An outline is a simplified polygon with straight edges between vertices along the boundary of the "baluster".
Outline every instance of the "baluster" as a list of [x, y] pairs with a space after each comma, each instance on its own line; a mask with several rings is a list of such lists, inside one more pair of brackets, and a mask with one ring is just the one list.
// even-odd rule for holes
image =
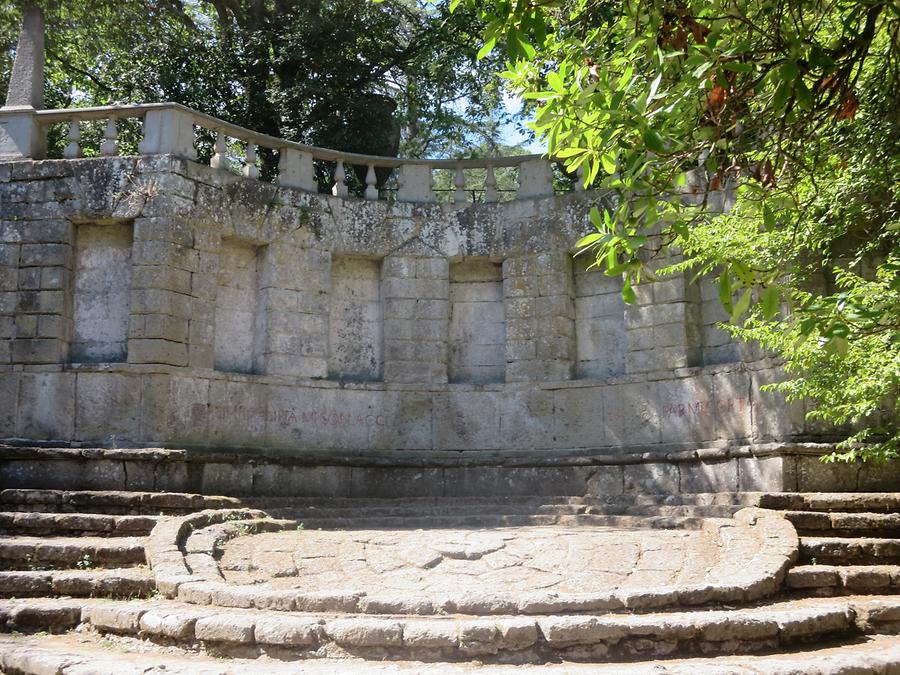
[[256, 165], [257, 153], [256, 145], [252, 143], [248, 142], [246, 147], [245, 162], [241, 173], [246, 177], [257, 179], [259, 176], [259, 170]]
[[118, 134], [115, 118], [110, 118], [106, 124], [104, 136], [105, 140], [100, 147], [100, 154], [104, 156], [114, 156], [118, 154], [117, 142]]
[[455, 203], [463, 203], [467, 202], [467, 199], [465, 191], [465, 176], [461, 166], [456, 166], [454, 182], [455, 187], [454, 200]]
[[343, 159], [340, 159], [336, 161], [336, 167], [334, 175], [334, 185], [332, 189], [332, 195], [339, 197], [348, 197], [348, 188], [345, 182], [346, 176]]
[[496, 179], [493, 166], [489, 164], [486, 168], [485, 187], [485, 203], [493, 203], [498, 201], [498, 195]]
[[584, 179], [584, 166], [580, 165], [576, 170], [575, 192], [576, 191], [580, 192], [585, 190]]
[[69, 125], [69, 129], [67, 137], [69, 142], [62, 153], [65, 159], [72, 159], [81, 157], [82, 153], [80, 145], [80, 124], [78, 120], [72, 120]]
[[366, 183], [365, 198], [368, 200], [377, 200], [379, 196], [378, 190], [376, 186], [377, 180], [374, 164], [370, 163], [368, 166], [366, 177]]
[[214, 149], [215, 151], [210, 160], [210, 167], [216, 169], [227, 169], [226, 144], [226, 137], [224, 133], [219, 130], [216, 134]]

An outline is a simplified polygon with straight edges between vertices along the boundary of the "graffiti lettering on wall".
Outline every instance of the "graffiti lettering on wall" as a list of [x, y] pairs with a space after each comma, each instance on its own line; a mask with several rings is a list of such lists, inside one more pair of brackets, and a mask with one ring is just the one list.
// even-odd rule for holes
[[749, 397], [732, 397], [718, 400], [703, 400], [669, 403], [664, 405], [662, 410], [663, 416], [667, 418], [686, 417], [701, 417], [713, 415], [716, 411], [720, 414], [735, 413], [742, 413], [752, 408], [755, 404]]
[[194, 404], [191, 409], [191, 419], [193, 424], [201, 424], [207, 422], [238, 422], [247, 424], [253, 427], [261, 427], [265, 424], [276, 425], [286, 428], [296, 425], [310, 426], [320, 428], [341, 428], [353, 425], [360, 426], [386, 426], [387, 422], [383, 415], [372, 413], [354, 413], [336, 410], [309, 410], [254, 408], [242, 406], [217, 406], [201, 404]]

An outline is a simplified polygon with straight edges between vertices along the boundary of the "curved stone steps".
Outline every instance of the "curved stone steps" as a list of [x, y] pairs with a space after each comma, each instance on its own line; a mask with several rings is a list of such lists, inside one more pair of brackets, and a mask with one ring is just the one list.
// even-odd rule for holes
[[850, 537], [817, 537], [801, 536], [800, 541], [800, 553], [802, 562], [832, 565], [862, 565], [895, 564], [900, 563], [900, 538]]
[[156, 585], [152, 572], [146, 567], [87, 569], [34, 571], [0, 571], [0, 597], [31, 597], [54, 596], [90, 597], [110, 597], [125, 598], [146, 597], [154, 592]]
[[69, 491], [45, 489], [0, 489], [0, 508], [4, 511], [37, 511], [45, 513], [98, 513], [128, 515], [181, 515], [208, 508], [233, 508], [241, 505], [241, 500], [232, 497], [203, 495], [192, 493], [147, 492], [133, 491]]
[[813, 592], [817, 595], [827, 595], [873, 593], [900, 593], [900, 565], [848, 565], [844, 566], [828, 565], [798, 565], [788, 571], [785, 581], [787, 588], [799, 591]]
[[119, 536], [147, 536], [162, 516], [136, 515], [120, 515], [85, 513], [5, 512], [0, 512], [0, 534], [18, 534], [35, 536], [48, 535]]
[[[634, 663], [609, 664], [564, 662], [535, 665], [478, 665], [477, 672], [481, 675], [595, 675], [761, 675], [882, 675], [895, 672], [900, 662], [900, 637], [877, 635], [835, 645], [801, 648], [782, 654], [656, 659]], [[12, 674], [37, 675], [52, 673], [67, 675], [139, 675], [162, 672], [172, 675], [259, 675], [261, 665], [256, 659], [247, 658], [219, 659], [169, 648], [153, 651], [143, 642], [105, 640], [102, 646], [95, 643], [91, 636], [50, 635], [9, 637], [0, 635], [0, 671]], [[374, 662], [351, 658], [306, 660], [301, 665], [267, 660], [264, 669], [272, 675], [358, 675], [362, 673], [380, 675], [471, 675], [473, 667], [470, 663]]]
[[160, 600], [120, 602], [25, 600], [0, 602], [0, 624], [7, 630], [60, 632], [84, 623], [102, 633], [138, 637], [195, 650], [198, 645], [222, 654], [267, 655], [277, 658], [358, 657], [373, 659], [410, 659], [427, 661], [484, 660], [542, 663], [548, 659], [611, 662], [673, 655], [747, 653], [791, 649], [797, 646], [896, 630], [900, 616], [900, 599], [893, 597], [849, 597], [766, 603], [756, 607], [736, 609], [712, 609], [635, 614], [563, 615], [540, 617], [496, 617], [340, 616], [232, 609], [219, 610]]
[[58, 568], [106, 566], [111, 565], [122, 566], [139, 565], [145, 563], [144, 539], [136, 537], [48, 537], [17, 536], [1, 535], [0, 540], [0, 569], [27, 569]]
[[846, 512], [784, 511], [784, 515], [795, 527], [799, 534], [811, 536], [863, 537], [885, 537], [890, 538], [900, 536], [900, 513]]
[[830, 511], [888, 513], [900, 511], [900, 493], [893, 492], [857, 493], [785, 493], [766, 493], [759, 495], [758, 499], [760, 508], [788, 511], [803, 511], [826, 512]]

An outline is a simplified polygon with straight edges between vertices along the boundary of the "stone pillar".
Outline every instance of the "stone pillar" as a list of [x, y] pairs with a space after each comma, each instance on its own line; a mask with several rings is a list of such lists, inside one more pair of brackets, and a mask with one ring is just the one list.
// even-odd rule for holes
[[168, 108], [159, 110], [151, 110], [146, 113], [143, 124], [144, 137], [139, 146], [139, 153], [144, 154], [171, 154], [184, 159], [192, 160], [196, 159], [196, 152], [194, 146], [194, 140], [193, 121], [190, 114], [181, 109]]
[[266, 247], [260, 263], [260, 322], [258, 328], [262, 341], [263, 373], [322, 378], [327, 377], [328, 296], [330, 284], [331, 254], [327, 251], [300, 247], [283, 241], [276, 241]]
[[554, 381], [571, 379], [574, 375], [575, 355], [575, 340], [573, 282], [570, 257], [565, 251], [523, 255], [506, 259], [503, 264], [504, 301], [506, 310], [507, 352], [506, 380], [510, 382], [523, 381]]
[[310, 192], [317, 192], [312, 154], [291, 148], [280, 148], [279, 153], [279, 161], [277, 183], [281, 186], [301, 189]]
[[384, 305], [384, 378], [387, 382], [447, 383], [449, 307], [449, 266], [446, 258], [421, 258], [402, 256], [390, 256], [384, 259], [382, 270], [382, 294]]
[[399, 201], [422, 203], [431, 203], [436, 201], [436, 197], [432, 187], [432, 175], [431, 166], [425, 165], [403, 164], [400, 168], [398, 180], [399, 186], [397, 197]]
[[[67, 220], [37, 220], [2, 223], [0, 229], [0, 257], [4, 263], [0, 270], [3, 300], [0, 304], [0, 324], [3, 336], [8, 335], [10, 351], [5, 362], [24, 364], [44, 364], [59, 363], [67, 360], [72, 318], [71, 285], [73, 262], [74, 228]], [[6, 351], [0, 348], [0, 359]]]
[[[163, 364], [178, 366], [189, 366], [190, 325], [195, 307], [193, 285], [195, 276], [207, 273], [200, 269], [200, 253], [194, 246], [193, 234], [188, 222], [180, 218], [162, 217], [145, 217], [134, 220], [133, 272], [128, 345], [128, 362]], [[203, 359], [195, 354], [195, 365], [206, 365]]]
[[[626, 340], [626, 372], [630, 374], [664, 370], [702, 365], [702, 339], [700, 333], [700, 299], [698, 287], [689, 283], [685, 273], [657, 281], [638, 284], [635, 288], [636, 302], [625, 307]], [[657, 262], [655, 266], [659, 268], [675, 263], [677, 259], [672, 257]]]
[[516, 199], [532, 198], [550, 196], [554, 194], [550, 163], [543, 159], [524, 161], [519, 166], [518, 188], [516, 195]]
[[18, 41], [15, 61], [9, 83], [5, 106], [0, 109], [0, 159], [41, 158], [45, 151], [45, 136], [37, 121], [35, 111], [43, 108], [44, 67], [44, 23], [40, 8], [30, 4], [24, 11], [23, 25]]

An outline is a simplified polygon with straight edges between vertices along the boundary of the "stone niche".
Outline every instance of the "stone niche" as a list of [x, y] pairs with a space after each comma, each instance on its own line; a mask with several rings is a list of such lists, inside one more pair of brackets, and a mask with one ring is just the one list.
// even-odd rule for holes
[[479, 384], [504, 381], [506, 364], [506, 334], [501, 265], [487, 260], [472, 259], [449, 265], [449, 287], [450, 309], [448, 378], [450, 382]]
[[383, 306], [381, 288], [381, 261], [351, 256], [332, 256], [328, 324], [328, 377], [334, 379], [364, 381], [377, 381], [383, 378], [384, 352]]
[[76, 227], [75, 238], [73, 297], [73, 332], [70, 347], [70, 360], [77, 363], [124, 362], [127, 358], [127, 342], [131, 296], [133, 228], [131, 224], [83, 224]]
[[233, 239], [224, 239], [220, 247], [215, 310], [214, 351], [215, 369], [220, 371], [247, 373], [261, 372], [265, 369], [262, 360], [265, 332], [263, 324], [265, 314], [259, 293], [261, 260], [265, 247]]
[[577, 356], [576, 375], [579, 379], [612, 377], [624, 374], [626, 342], [624, 313], [625, 307], [621, 294], [622, 288], [621, 278], [607, 276], [596, 268], [587, 270], [593, 259], [589, 254], [573, 258], [575, 309], [576, 350]]

